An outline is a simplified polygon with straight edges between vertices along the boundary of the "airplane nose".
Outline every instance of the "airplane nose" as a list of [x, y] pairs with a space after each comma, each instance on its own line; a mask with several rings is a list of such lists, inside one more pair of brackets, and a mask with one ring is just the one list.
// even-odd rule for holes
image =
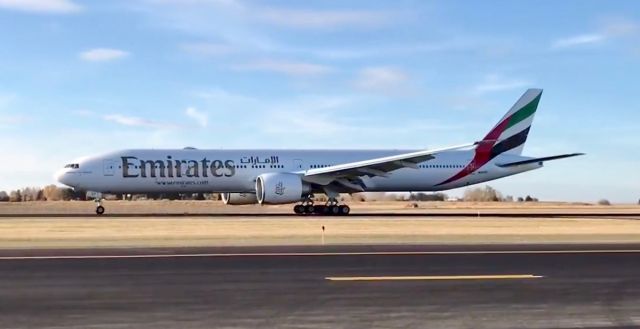
[[68, 186], [71, 186], [70, 181], [68, 173], [67, 175], [68, 170], [58, 170], [54, 175], [54, 179], [58, 182]]

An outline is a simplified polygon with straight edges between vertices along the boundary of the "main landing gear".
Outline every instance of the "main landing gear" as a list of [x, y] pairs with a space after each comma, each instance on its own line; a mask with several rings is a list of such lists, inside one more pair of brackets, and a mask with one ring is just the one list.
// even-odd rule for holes
[[294, 206], [293, 210], [296, 214], [301, 215], [313, 215], [336, 216], [347, 216], [350, 212], [350, 207], [347, 205], [338, 205], [337, 199], [331, 199], [324, 205], [314, 205], [313, 200], [307, 198], [301, 204]]

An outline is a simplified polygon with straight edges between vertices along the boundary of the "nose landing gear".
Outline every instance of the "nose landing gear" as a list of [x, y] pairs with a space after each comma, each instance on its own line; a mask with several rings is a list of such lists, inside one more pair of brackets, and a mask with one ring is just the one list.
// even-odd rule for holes
[[99, 216], [103, 214], [104, 214], [105, 210], [104, 206], [102, 204], [102, 198], [97, 198], [96, 200], [97, 206], [95, 212], [97, 213], [95, 214]]

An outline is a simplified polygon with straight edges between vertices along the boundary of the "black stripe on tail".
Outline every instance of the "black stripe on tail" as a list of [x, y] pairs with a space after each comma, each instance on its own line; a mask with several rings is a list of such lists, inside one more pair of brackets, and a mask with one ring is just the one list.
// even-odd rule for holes
[[530, 126], [524, 130], [500, 142], [494, 146], [491, 150], [491, 154], [490, 158], [492, 159], [501, 154], [505, 152], [518, 147], [525, 143], [530, 129]]

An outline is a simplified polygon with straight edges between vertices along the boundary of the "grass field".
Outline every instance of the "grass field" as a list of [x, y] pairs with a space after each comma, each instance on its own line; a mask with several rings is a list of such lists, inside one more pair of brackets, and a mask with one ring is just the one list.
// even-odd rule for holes
[[[631, 215], [640, 213], [639, 206], [597, 206], [535, 203], [527, 204], [481, 203], [422, 203], [418, 209], [408, 207], [409, 202], [363, 203], [352, 203], [355, 212], [372, 214], [352, 218], [336, 217], [303, 217], [287, 216], [291, 206], [262, 207], [256, 206], [229, 207], [217, 202], [171, 201], [135, 202], [113, 201], [105, 203], [108, 212], [134, 214], [121, 217], [99, 217], [91, 215], [95, 206], [92, 202], [45, 202], [0, 204], [0, 248], [74, 248], [228, 246], [265, 245], [369, 244], [447, 244], [546, 243], [625, 243], [640, 242], [640, 217]], [[444, 218], [437, 215], [421, 216], [401, 216], [408, 213], [443, 213], [465, 211], [520, 213], [570, 212], [575, 213], [602, 213], [602, 217], [588, 218], [517, 218], [466, 217]], [[149, 213], [161, 214], [168, 213], [216, 214], [214, 216], [186, 216], [172, 217], [134, 215]], [[87, 216], [65, 217], [42, 217], [37, 214], [87, 214]], [[608, 218], [603, 214], [611, 212], [630, 214], [619, 218]], [[268, 217], [258, 217], [250, 215], [262, 212], [273, 213]], [[389, 216], [375, 216], [376, 213], [394, 213]], [[23, 214], [18, 217], [11, 214]]]
[[[571, 203], [530, 202], [524, 203], [508, 202], [417, 202], [418, 208], [412, 208], [412, 202], [353, 202], [349, 203], [354, 213], [431, 213], [472, 212], [543, 213], [548, 212], [596, 213], [627, 212], [636, 213], [640, 212], [640, 205], [620, 205], [604, 206], [588, 204]], [[240, 213], [244, 214], [273, 213], [289, 214], [292, 210], [292, 205], [261, 206], [257, 205], [227, 206], [220, 201], [163, 201], [105, 201], [106, 214], [229, 214]], [[26, 202], [12, 203], [6, 202], [0, 203], [0, 215], [21, 214], [80, 214], [93, 215], [96, 207], [95, 202], [85, 201], [62, 201], [58, 202]]]

